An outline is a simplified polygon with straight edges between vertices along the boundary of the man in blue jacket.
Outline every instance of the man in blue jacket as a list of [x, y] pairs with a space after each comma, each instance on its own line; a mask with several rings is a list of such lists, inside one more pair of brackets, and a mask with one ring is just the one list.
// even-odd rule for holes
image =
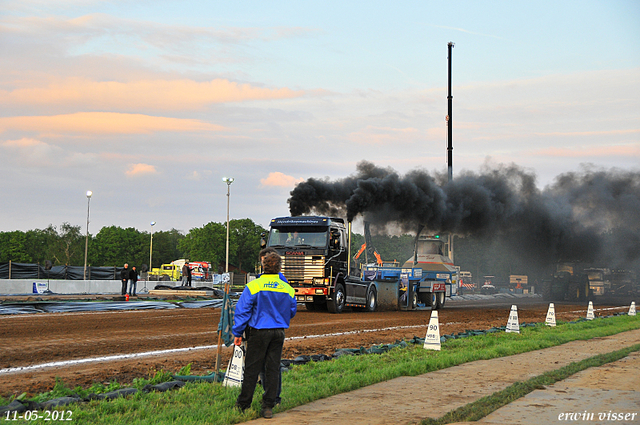
[[277, 253], [269, 252], [264, 256], [263, 265], [263, 275], [247, 284], [236, 306], [232, 331], [235, 337], [234, 344], [241, 345], [243, 332], [248, 333], [244, 375], [241, 392], [235, 404], [243, 411], [250, 407], [257, 382], [258, 374], [265, 368], [265, 390], [262, 401], [262, 417], [271, 418], [277, 392], [278, 376], [283, 345], [285, 337], [284, 329], [289, 328], [290, 320], [295, 316], [297, 309], [294, 291], [289, 284], [283, 281], [279, 275], [281, 268], [281, 258]]

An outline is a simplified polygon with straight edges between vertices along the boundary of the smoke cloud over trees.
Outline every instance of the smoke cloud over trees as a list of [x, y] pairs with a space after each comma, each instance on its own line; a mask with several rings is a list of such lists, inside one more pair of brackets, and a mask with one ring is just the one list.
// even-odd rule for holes
[[360, 215], [376, 226], [398, 225], [405, 231], [415, 232], [421, 226], [433, 233], [451, 233], [463, 237], [498, 238], [508, 243], [524, 257], [541, 264], [559, 261], [603, 262], [603, 266], [616, 267], [637, 263], [640, 258], [640, 172], [616, 169], [601, 169], [585, 165], [580, 171], [566, 173], [556, 177], [554, 183], [542, 189], [537, 187], [535, 174], [516, 165], [485, 166], [478, 172], [463, 171], [449, 182], [445, 174], [434, 174], [418, 169], [401, 175], [392, 169], [379, 167], [363, 160], [353, 175], [333, 181], [311, 178], [298, 184], [291, 193], [289, 201], [291, 215], [310, 214], [335, 215], [352, 220]]

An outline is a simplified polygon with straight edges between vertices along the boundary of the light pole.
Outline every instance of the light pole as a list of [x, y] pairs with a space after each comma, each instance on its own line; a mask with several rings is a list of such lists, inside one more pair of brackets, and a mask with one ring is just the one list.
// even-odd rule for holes
[[226, 251], [226, 262], [225, 273], [228, 273], [229, 259], [229, 215], [230, 193], [230, 185], [234, 182], [234, 178], [230, 177], [223, 177], [222, 181], [227, 184], [228, 191], [227, 192], [227, 220]]
[[88, 247], [89, 225], [90, 200], [92, 195], [92, 191], [87, 191], [86, 194], [88, 202], [87, 211], [87, 221], [86, 236], [85, 245], [84, 266], [84, 280], [86, 280], [87, 276], [87, 261]]
[[152, 256], [153, 238], [153, 227], [156, 223], [157, 222], [153, 221], [149, 224], [151, 225], [151, 229], [150, 248], [150, 254], [149, 267], [149, 271], [153, 270], [152, 269]]

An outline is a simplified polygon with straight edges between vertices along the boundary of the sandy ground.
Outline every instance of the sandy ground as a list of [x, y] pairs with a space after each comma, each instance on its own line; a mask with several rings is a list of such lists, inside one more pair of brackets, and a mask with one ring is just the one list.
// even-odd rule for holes
[[[192, 374], [205, 375], [216, 369], [217, 327], [221, 315], [218, 309], [202, 308], [197, 309], [149, 310], [105, 312], [29, 314], [0, 316], [0, 395], [7, 396], [24, 392], [32, 394], [50, 390], [58, 377], [71, 387], [79, 386], [87, 387], [96, 382], [107, 383], [115, 379], [122, 383], [130, 382], [137, 377], [148, 377], [161, 369], [175, 374], [184, 365], [191, 364]], [[392, 343], [399, 339], [419, 336], [424, 338], [430, 315], [430, 311], [364, 313], [360, 312], [348, 312], [337, 315], [324, 312], [308, 312], [301, 308], [286, 334], [288, 338], [299, 337], [285, 342], [283, 358], [292, 359], [301, 354], [332, 354], [339, 348], [369, 347], [375, 344]], [[451, 303], [439, 313], [442, 334], [455, 333], [470, 329], [483, 329], [506, 325], [511, 301], [502, 306], [485, 307]], [[66, 367], [60, 366], [12, 372], [5, 372], [10, 369], [61, 361], [140, 353], [170, 349], [188, 349], [188, 351], [172, 354], [148, 355], [120, 360], [99, 361]], [[548, 304], [538, 299], [519, 302], [518, 310], [520, 322], [544, 322]], [[557, 320], [573, 320], [586, 315], [586, 306], [556, 304]], [[221, 367], [225, 367], [232, 349], [224, 347], [221, 351]], [[329, 336], [327, 334], [351, 332], [345, 335]]]

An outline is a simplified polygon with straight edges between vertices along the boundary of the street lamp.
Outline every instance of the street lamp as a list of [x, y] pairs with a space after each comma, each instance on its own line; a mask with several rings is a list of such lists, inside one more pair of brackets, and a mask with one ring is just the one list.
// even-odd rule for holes
[[150, 249], [150, 254], [149, 267], [149, 271], [151, 271], [152, 267], [152, 255], [153, 237], [153, 227], [156, 223], [157, 222], [153, 221], [149, 224], [151, 225], [151, 230]]
[[88, 202], [87, 211], [87, 220], [86, 237], [85, 242], [84, 275], [84, 280], [86, 280], [87, 276], [87, 261], [88, 247], [89, 225], [90, 200], [92, 195], [92, 191], [87, 191], [86, 194]]
[[228, 273], [229, 259], [229, 215], [230, 193], [230, 185], [234, 182], [234, 178], [230, 177], [223, 177], [222, 181], [227, 184], [228, 189], [227, 194], [227, 224], [226, 247], [226, 262], [225, 273]]

